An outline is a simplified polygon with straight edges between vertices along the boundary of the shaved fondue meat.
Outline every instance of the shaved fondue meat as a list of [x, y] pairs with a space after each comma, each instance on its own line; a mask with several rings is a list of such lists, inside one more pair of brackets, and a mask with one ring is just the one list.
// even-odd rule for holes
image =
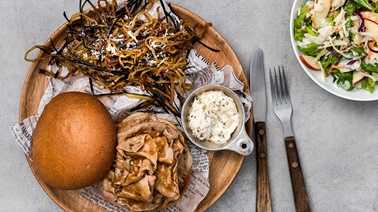
[[192, 162], [189, 150], [185, 142], [183, 134], [171, 123], [163, 119], [151, 116], [145, 113], [136, 113], [119, 121], [117, 125], [117, 134], [118, 142], [116, 159], [111, 170], [102, 182], [102, 190], [106, 198], [128, 207], [133, 211], [140, 211], [159, 210], [178, 200], [189, 183], [190, 171]]

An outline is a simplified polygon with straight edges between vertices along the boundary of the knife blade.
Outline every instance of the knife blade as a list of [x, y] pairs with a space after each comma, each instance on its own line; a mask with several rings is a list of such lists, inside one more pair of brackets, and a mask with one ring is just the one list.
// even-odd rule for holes
[[272, 211], [270, 192], [268, 172], [267, 150], [266, 133], [266, 112], [267, 114], [266, 105], [266, 94], [265, 75], [264, 68], [263, 53], [260, 48], [256, 48], [253, 54], [251, 59], [250, 70], [250, 86], [251, 92], [254, 97], [253, 105], [254, 127], [254, 135], [256, 136], [257, 166], [256, 183], [257, 187], [256, 192], [256, 211]]

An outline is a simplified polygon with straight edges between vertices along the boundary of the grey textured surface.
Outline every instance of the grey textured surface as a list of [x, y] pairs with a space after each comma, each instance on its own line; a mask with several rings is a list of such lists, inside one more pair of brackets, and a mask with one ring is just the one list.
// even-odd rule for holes
[[[315, 84], [302, 70], [294, 55], [289, 42], [289, 16], [292, 4], [291, 0], [280, 1], [242, 0], [238, 1], [196, 0], [176, 0], [172, 1], [192, 11], [211, 23], [225, 37], [236, 53], [245, 69], [248, 70], [252, 48], [259, 46], [264, 51], [266, 67], [282, 65], [289, 71], [288, 81], [294, 109], [292, 122], [300, 155], [311, 206], [314, 211], [378, 211], [378, 101], [368, 102], [356, 102], [342, 99], [326, 92]], [[35, 44], [41, 44], [64, 22], [63, 11], [70, 15], [78, 10], [78, 1], [61, 0], [45, 1], [30, 0], [28, 1], [0, 1], [0, 47], [2, 54], [0, 58], [0, 93], [2, 97], [0, 115], [1, 128], [0, 157], [0, 211], [59, 211], [60, 209], [43, 191], [32, 174], [21, 148], [17, 145], [8, 128], [18, 121], [19, 100], [24, 79], [30, 64], [23, 60], [24, 52]], [[267, 125], [269, 165], [273, 211], [294, 211], [294, 206], [281, 126], [268, 101]], [[256, 176], [255, 153], [247, 157], [240, 172], [227, 192], [208, 211], [255, 211]]]

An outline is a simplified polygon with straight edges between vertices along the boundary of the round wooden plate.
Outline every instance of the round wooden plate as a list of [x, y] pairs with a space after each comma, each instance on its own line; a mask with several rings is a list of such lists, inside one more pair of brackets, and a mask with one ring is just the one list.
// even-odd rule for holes
[[[236, 176], [240, 169], [244, 160], [244, 157], [236, 153], [229, 151], [220, 151], [216, 152], [209, 152], [210, 162], [210, 170], [209, 174], [210, 190], [206, 197], [198, 206], [196, 211], [204, 211], [214, 204], [228, 188]], [[210, 62], [216, 62], [222, 67], [227, 64], [232, 66], [237, 77], [245, 85], [244, 90], [249, 93], [249, 86], [243, 69], [235, 53], [223, 37], [212, 27], [208, 27], [206, 32], [201, 42], [213, 48], [220, 50], [220, 52], [216, 52], [212, 51], [200, 44], [196, 44], [195, 49]], [[20, 104], [19, 119], [22, 120], [37, 113], [38, 106], [47, 85], [47, 78], [43, 75], [38, 73], [39, 68], [46, 69], [47, 65], [47, 60], [35, 62], [31, 65], [25, 80], [21, 97]], [[33, 163], [26, 157], [30, 167], [37, 180], [46, 193], [65, 211], [98, 211], [105, 210], [95, 205], [85, 198], [80, 195], [78, 191], [69, 191], [53, 188], [41, 181], [35, 173]], [[172, 5], [174, 12], [180, 17], [194, 30], [200, 30], [207, 22], [195, 14], [177, 5]], [[54, 43], [58, 43], [65, 37], [65, 24], [58, 29], [50, 36]], [[247, 131], [251, 134], [252, 124], [251, 118], [246, 125]], [[40, 51], [36, 57], [41, 57], [45, 54]], [[50, 45], [49, 38], [44, 45]]]

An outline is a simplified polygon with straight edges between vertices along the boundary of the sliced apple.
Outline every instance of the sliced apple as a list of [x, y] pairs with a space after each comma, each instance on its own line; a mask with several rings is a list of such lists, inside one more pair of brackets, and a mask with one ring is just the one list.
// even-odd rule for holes
[[361, 10], [360, 13], [364, 19], [369, 19], [373, 21], [378, 22], [378, 14], [369, 10]]
[[353, 73], [353, 77], [352, 81], [353, 85], [355, 85], [361, 81], [364, 77], [364, 73], [359, 71], [354, 71]]
[[299, 57], [300, 59], [306, 67], [310, 68], [309, 69], [317, 71], [320, 70], [320, 67], [316, 58], [311, 56], [306, 55], [302, 55]]
[[[354, 37], [353, 35], [353, 42], [357, 43], [355, 44], [360, 44], [362, 41], [362, 35], [360, 33], [356, 33]], [[353, 28], [357, 31], [359, 30], [360, 26], [360, 24], [361, 20], [359, 19], [357, 20], [353, 20]]]
[[364, 18], [364, 23], [367, 30], [369, 32], [374, 35], [372, 36], [377, 42], [378, 40], [378, 22], [376, 22], [370, 19]]
[[331, 8], [337, 9], [344, 5], [346, 0], [332, 0], [331, 3]]
[[313, 20], [313, 24], [314, 26], [318, 26], [322, 24], [325, 20], [329, 13], [331, 6], [331, 0], [316, 0], [315, 3]]

